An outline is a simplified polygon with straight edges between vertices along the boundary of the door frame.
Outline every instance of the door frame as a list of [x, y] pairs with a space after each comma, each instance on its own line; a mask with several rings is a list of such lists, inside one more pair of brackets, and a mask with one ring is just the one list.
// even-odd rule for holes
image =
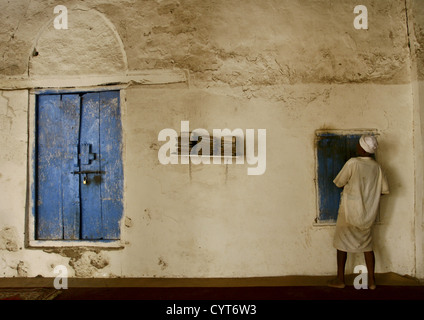
[[[25, 243], [26, 247], [42, 248], [47, 247], [94, 247], [118, 249], [124, 247], [125, 241], [125, 236], [121, 227], [121, 235], [119, 240], [40, 240], [36, 239], [36, 208], [35, 203], [36, 199], [35, 180], [36, 170], [35, 166], [36, 162], [36, 110], [37, 96], [44, 94], [57, 94], [78, 93], [110, 91], [120, 91], [120, 106], [122, 129], [122, 148], [123, 182], [123, 190], [126, 190], [125, 179], [126, 139], [126, 133], [125, 128], [127, 111], [125, 86], [100, 86], [98, 87], [78, 87], [58, 89], [33, 89], [29, 91], [28, 126], [28, 151], [27, 174], [28, 187], [27, 188], [27, 200], [26, 228]], [[121, 223], [125, 217], [126, 205], [125, 192], [123, 194], [123, 213], [121, 219]]]

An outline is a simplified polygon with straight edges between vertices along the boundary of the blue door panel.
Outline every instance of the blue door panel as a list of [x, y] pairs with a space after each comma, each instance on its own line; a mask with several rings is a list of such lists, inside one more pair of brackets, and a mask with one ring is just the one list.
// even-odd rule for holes
[[[99, 116], [99, 93], [89, 93], [82, 96], [82, 100], [80, 146], [80, 163], [82, 172], [95, 172], [100, 170], [99, 153], [100, 155], [99, 136], [100, 121]], [[81, 199], [81, 207], [82, 211], [81, 222], [81, 231], [83, 239], [102, 239], [102, 218], [100, 196], [100, 192], [101, 174], [90, 173], [80, 175]]]
[[121, 122], [118, 91], [78, 94], [65, 94], [39, 95], [37, 99], [36, 179], [36, 239], [71, 240], [85, 239], [90, 240], [112, 240], [120, 238], [120, 221], [123, 210], [122, 200], [123, 178], [122, 161]]
[[63, 236], [62, 203], [61, 204], [62, 194], [61, 190], [62, 162], [61, 164], [63, 139], [61, 127], [60, 110], [60, 96], [39, 96], [38, 101], [37, 123], [39, 127], [38, 131], [37, 144], [38, 159], [37, 164], [37, 171], [38, 175], [37, 180], [36, 208], [38, 213], [36, 222], [37, 230], [36, 234], [38, 239], [61, 239]]
[[63, 145], [62, 166], [62, 197], [63, 219], [63, 239], [70, 240], [74, 240], [79, 239], [80, 229], [80, 199], [79, 176], [72, 173], [79, 170], [78, 162], [76, 158], [78, 155], [77, 150], [78, 150], [80, 126], [80, 96], [77, 94], [62, 95], [61, 114], [62, 131], [64, 139]]
[[103, 234], [106, 239], [119, 239], [119, 222], [122, 215], [122, 192], [123, 188], [122, 181], [123, 171], [121, 158], [122, 154], [121, 120], [119, 94], [118, 90], [117, 91], [105, 92], [100, 93], [100, 137], [101, 159], [101, 165], [102, 169], [105, 173], [102, 177], [101, 194], [103, 221]]

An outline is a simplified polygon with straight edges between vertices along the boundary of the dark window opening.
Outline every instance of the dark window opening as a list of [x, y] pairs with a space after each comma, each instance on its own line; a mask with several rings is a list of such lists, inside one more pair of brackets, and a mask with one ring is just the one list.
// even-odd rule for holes
[[335, 223], [337, 219], [340, 200], [340, 195], [343, 189], [336, 186], [333, 181], [344, 165], [350, 158], [358, 156], [356, 150], [359, 139], [362, 134], [373, 133], [368, 131], [364, 132], [342, 134], [329, 132], [318, 132], [316, 136], [317, 162], [318, 215], [316, 221], [319, 223]]

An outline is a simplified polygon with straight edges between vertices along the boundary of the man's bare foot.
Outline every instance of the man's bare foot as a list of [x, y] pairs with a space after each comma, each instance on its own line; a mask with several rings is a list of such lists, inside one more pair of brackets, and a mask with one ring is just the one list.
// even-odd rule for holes
[[338, 288], [342, 289], [345, 288], [345, 283], [340, 280], [337, 278], [330, 280], [327, 282], [327, 284], [329, 287]]
[[376, 288], [376, 286], [375, 281], [373, 282], [369, 282], [368, 285], [368, 289], [373, 290], [377, 289]]
[[376, 284], [374, 276], [370, 276], [368, 279], [368, 289], [373, 290], [377, 289], [376, 288]]

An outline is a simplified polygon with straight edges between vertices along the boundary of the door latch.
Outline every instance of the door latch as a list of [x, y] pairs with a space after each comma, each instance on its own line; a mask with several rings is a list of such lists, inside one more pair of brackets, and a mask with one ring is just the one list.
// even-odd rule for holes
[[81, 171], [72, 171], [71, 174], [85, 174], [83, 175], [92, 174], [102, 174], [105, 172], [103, 171], [96, 171], [85, 170]]
[[102, 174], [105, 172], [101, 171], [94, 171], [87, 170], [83, 171], [72, 171], [71, 174], [75, 174], [84, 175], [83, 177], [83, 181], [82, 181], [84, 185], [86, 185], [88, 184], [88, 180], [87, 175], [90, 174]]

